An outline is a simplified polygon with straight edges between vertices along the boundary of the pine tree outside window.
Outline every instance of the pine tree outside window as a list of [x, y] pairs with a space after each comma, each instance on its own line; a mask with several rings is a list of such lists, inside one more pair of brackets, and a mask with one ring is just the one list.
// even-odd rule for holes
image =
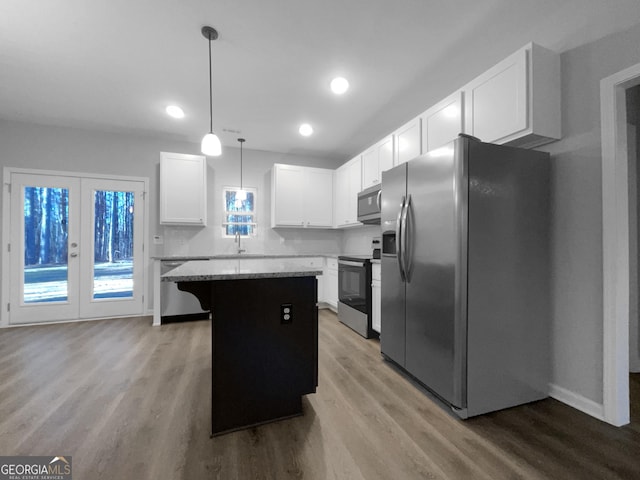
[[255, 236], [257, 225], [255, 211], [255, 205], [257, 190], [253, 188], [242, 187], [246, 194], [245, 200], [238, 198], [239, 187], [223, 187], [223, 203], [224, 207], [223, 224], [223, 237], [234, 237], [239, 233], [241, 237], [246, 237]]

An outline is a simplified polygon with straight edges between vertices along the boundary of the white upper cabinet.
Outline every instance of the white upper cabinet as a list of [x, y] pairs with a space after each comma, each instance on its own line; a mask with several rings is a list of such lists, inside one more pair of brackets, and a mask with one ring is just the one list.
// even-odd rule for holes
[[530, 43], [472, 81], [463, 88], [465, 107], [465, 131], [485, 142], [505, 144], [530, 148], [561, 138], [560, 71], [560, 56], [535, 44]]
[[304, 180], [304, 170], [301, 166], [278, 164], [274, 164], [272, 172], [271, 197], [272, 195], [271, 210], [271, 224], [272, 228], [278, 226], [304, 226], [304, 217], [302, 197], [302, 188]]
[[207, 165], [205, 156], [160, 152], [160, 224], [167, 225], [188, 225], [205, 226], [207, 215]]
[[329, 228], [333, 227], [333, 170], [280, 164], [274, 164], [272, 171], [271, 198], [271, 227]]
[[422, 133], [422, 151], [423, 153], [436, 149], [453, 140], [457, 137], [459, 133], [464, 133], [463, 96], [462, 92], [458, 91], [427, 110], [421, 117]]
[[333, 170], [315, 168], [307, 168], [306, 171], [303, 195], [306, 220], [308, 227], [312, 227], [333, 228], [333, 194], [334, 172]]
[[365, 189], [381, 182], [381, 173], [393, 167], [393, 136], [389, 135], [364, 152], [362, 155], [362, 189]]
[[393, 135], [394, 139], [394, 147], [395, 151], [394, 158], [394, 165], [398, 165], [414, 158], [422, 153], [421, 144], [421, 120], [419, 116], [415, 118], [395, 131]]
[[336, 184], [334, 206], [335, 204], [335, 227], [343, 227], [361, 225], [357, 220], [357, 195], [362, 189], [362, 160], [360, 155], [359, 155], [343, 165], [336, 170]]

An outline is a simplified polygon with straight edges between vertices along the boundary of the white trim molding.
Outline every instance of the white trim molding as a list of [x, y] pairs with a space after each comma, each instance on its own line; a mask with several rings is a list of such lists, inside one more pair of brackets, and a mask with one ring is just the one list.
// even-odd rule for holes
[[557, 400], [581, 411], [600, 420], [605, 421], [604, 409], [603, 405], [597, 403], [581, 395], [554, 384], [549, 384], [549, 396]]
[[602, 159], [602, 182], [603, 270], [603, 398], [604, 420], [619, 427], [630, 422], [629, 403], [629, 240], [628, 167], [625, 90], [640, 83], [640, 63], [601, 80], [600, 91], [601, 105]]

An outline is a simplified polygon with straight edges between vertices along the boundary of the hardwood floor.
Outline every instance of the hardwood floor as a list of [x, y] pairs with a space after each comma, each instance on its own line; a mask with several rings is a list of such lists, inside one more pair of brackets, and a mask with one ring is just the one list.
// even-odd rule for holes
[[337, 321], [333, 313], [321, 311], [319, 334], [319, 392], [304, 399], [304, 416], [209, 439], [210, 326], [208, 320], [151, 327], [149, 318], [123, 319], [0, 330], [0, 455], [72, 455], [75, 479], [277, 479], [296, 478], [319, 479], [640, 479], [640, 374], [632, 375], [632, 423], [622, 428], [614, 428], [551, 399], [463, 421], [441, 408], [381, 359], [377, 340], [364, 340]]

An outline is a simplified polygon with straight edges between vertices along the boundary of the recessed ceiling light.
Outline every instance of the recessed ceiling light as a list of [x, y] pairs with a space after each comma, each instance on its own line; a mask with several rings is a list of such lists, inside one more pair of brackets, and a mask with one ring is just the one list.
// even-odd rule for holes
[[349, 82], [345, 78], [341, 77], [336, 77], [331, 81], [330, 85], [331, 89], [335, 94], [340, 95], [344, 94], [348, 90], [349, 86]]
[[184, 111], [178, 106], [172, 105], [170, 105], [166, 107], [166, 113], [171, 117], [179, 119], [184, 117]]
[[303, 136], [309, 136], [313, 133], [313, 129], [311, 125], [306, 123], [302, 124], [299, 128], [299, 133]]

